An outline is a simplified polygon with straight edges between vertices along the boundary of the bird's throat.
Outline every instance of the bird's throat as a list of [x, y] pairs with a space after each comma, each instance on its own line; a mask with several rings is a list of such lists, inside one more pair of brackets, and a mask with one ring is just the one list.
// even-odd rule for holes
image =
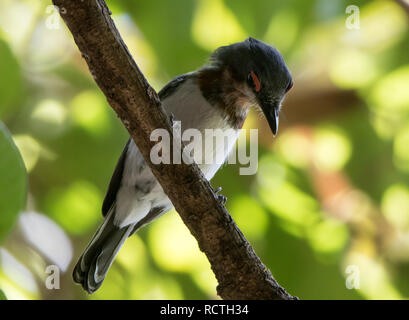
[[232, 128], [237, 129], [242, 128], [250, 107], [252, 105], [251, 96], [245, 84], [241, 82], [233, 76], [233, 74], [225, 68], [211, 67], [206, 67], [200, 70], [199, 70], [197, 79], [199, 87], [204, 97], [210, 104], [219, 109], [223, 116]]

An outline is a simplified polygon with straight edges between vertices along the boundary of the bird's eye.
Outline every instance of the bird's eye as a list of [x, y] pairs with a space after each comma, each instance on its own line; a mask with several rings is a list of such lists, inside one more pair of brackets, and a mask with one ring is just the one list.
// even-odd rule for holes
[[261, 90], [261, 83], [258, 77], [255, 73], [254, 71], [251, 71], [248, 76], [248, 82], [251, 87], [254, 87], [254, 89], [257, 93], [258, 92]]
[[286, 94], [293, 86], [293, 81], [291, 80], [286, 90]]

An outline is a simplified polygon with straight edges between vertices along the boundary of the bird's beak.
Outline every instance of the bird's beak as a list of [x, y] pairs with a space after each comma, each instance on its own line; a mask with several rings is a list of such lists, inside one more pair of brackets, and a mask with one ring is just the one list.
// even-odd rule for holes
[[272, 132], [274, 136], [276, 136], [278, 131], [279, 119], [279, 111], [278, 106], [270, 105], [266, 105], [261, 107], [265, 116], [268, 122]]

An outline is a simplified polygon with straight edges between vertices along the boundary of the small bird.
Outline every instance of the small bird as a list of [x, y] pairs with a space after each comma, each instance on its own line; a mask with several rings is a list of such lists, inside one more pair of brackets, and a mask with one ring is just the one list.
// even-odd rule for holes
[[[262, 110], [274, 135], [277, 135], [281, 105], [285, 95], [293, 86], [292, 77], [280, 53], [273, 47], [253, 38], [249, 38], [242, 42], [220, 47], [212, 53], [208, 64], [196, 71], [178, 76], [168, 83], [159, 93], [159, 97], [166, 113], [175, 120], [180, 121], [182, 131], [191, 127], [203, 133], [207, 129], [216, 129], [229, 130], [233, 136], [229, 143], [223, 148], [204, 149], [204, 152], [219, 156], [226, 160], [231, 151], [243, 125], [249, 110], [253, 106]], [[119, 159], [110, 182], [102, 207], [104, 219], [74, 268], [73, 279], [83, 287], [90, 294], [96, 291], [101, 285], [120, 248], [128, 237], [144, 226], [173, 208], [173, 206], [149, 168], [134, 141], [130, 137]], [[199, 167], [208, 181], [214, 176], [222, 164], [218, 163], [202, 163]]]

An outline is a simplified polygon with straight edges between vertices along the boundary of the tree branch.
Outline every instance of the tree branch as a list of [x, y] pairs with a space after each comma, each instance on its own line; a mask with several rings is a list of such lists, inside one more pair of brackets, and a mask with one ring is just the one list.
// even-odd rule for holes
[[406, 0], [395, 0], [396, 3], [401, 6], [404, 11], [405, 11], [409, 18], [409, 2]]
[[78, 47], [87, 63], [96, 82], [105, 95], [110, 105], [114, 109], [134, 140], [152, 171], [188, 228], [198, 242], [200, 248], [206, 255], [218, 281], [217, 293], [224, 299], [295, 299], [276, 282], [268, 269], [264, 266], [215, 194], [209, 183], [203, 176], [197, 165], [175, 164], [169, 165], [163, 164], [155, 165], [150, 162], [150, 151], [154, 144], [150, 139], [151, 132], [158, 128], [165, 128], [170, 134], [170, 140], [173, 141], [171, 123], [164, 112], [157, 94], [148, 83], [134, 61], [113, 22], [108, 8], [103, 0], [53, 0], [54, 5], [59, 6], [61, 15], [71, 32]]

